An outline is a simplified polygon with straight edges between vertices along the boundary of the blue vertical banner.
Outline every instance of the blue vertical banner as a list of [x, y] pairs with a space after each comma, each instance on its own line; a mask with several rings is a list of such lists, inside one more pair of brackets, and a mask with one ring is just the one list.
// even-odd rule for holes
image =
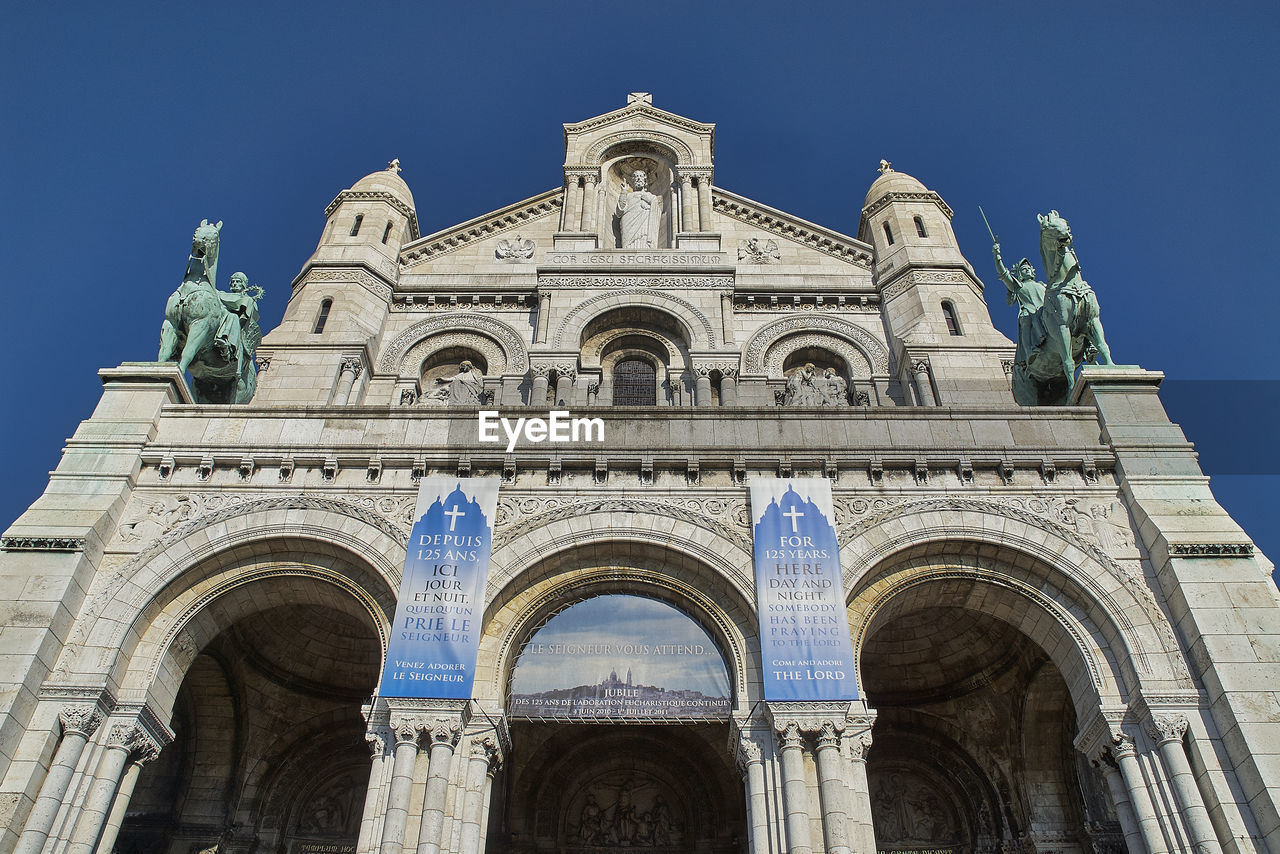
[[840, 701], [857, 699], [856, 673], [845, 603], [829, 481], [824, 478], [777, 479], [764, 477], [750, 482], [756, 588], [765, 699], [776, 701]]
[[412, 530], [379, 693], [383, 697], [470, 699], [474, 680], [486, 586], [492, 546], [493, 523], [499, 485], [499, 478], [423, 478], [420, 483]]

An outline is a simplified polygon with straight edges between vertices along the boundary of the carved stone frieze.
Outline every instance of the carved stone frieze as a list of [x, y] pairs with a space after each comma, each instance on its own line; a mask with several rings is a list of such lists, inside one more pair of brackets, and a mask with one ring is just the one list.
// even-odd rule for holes
[[490, 337], [503, 347], [508, 372], [521, 372], [527, 369], [528, 362], [527, 350], [520, 335], [508, 325], [493, 318], [477, 314], [464, 313], [423, 320], [415, 324], [395, 338], [387, 347], [378, 363], [378, 370], [382, 373], [400, 373], [401, 362], [410, 349], [425, 338], [443, 332], [456, 333], [466, 331]]
[[[678, 316], [694, 321], [691, 331], [694, 337], [693, 346], [697, 349], [712, 349], [715, 339], [712, 323], [704, 313], [690, 302], [665, 291], [643, 287], [625, 286], [614, 290], [598, 293], [578, 304], [562, 318], [552, 339], [552, 349], [560, 349], [566, 330], [574, 326], [584, 315], [589, 317], [600, 303], [618, 298], [646, 297], [652, 299], [658, 307], [667, 307]], [[723, 287], [722, 282], [715, 287]], [[627, 279], [629, 285], [633, 282]]]
[[963, 285], [978, 290], [977, 286], [964, 272], [956, 270], [910, 270], [896, 277], [884, 285], [880, 290], [882, 300], [886, 303], [914, 285], [927, 284], [956, 285]]
[[1253, 543], [1172, 543], [1169, 547], [1169, 556], [1180, 557], [1251, 557], [1256, 549]]
[[83, 551], [86, 546], [86, 539], [81, 537], [27, 536], [10, 536], [0, 538], [0, 550], [7, 551], [47, 551], [68, 552]]
[[[308, 272], [298, 286], [320, 282], [347, 283], [358, 284], [385, 301], [390, 301], [392, 297], [392, 287], [385, 281], [359, 268], [344, 268], [340, 269], [314, 269]], [[393, 278], [396, 272], [393, 266], [388, 275]]]
[[589, 290], [606, 289], [612, 291], [627, 289], [648, 289], [656, 291], [672, 291], [732, 288], [733, 276], [726, 274], [683, 275], [664, 275], [656, 274], [632, 275], [586, 274], [582, 275], [564, 274], [544, 274], [539, 276], [539, 286], [566, 289], [580, 289]]

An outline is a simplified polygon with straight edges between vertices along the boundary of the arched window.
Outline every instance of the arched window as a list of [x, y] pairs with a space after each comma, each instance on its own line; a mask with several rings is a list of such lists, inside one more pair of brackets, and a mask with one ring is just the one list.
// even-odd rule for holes
[[883, 229], [888, 245], [892, 246], [895, 242], [890, 224], [887, 222], [882, 223]]
[[630, 358], [619, 361], [614, 367], [612, 404], [619, 405], [656, 406], [656, 370], [653, 364], [643, 359]]
[[919, 237], [924, 238], [928, 237], [922, 218], [918, 215], [913, 217], [917, 233]]
[[959, 336], [963, 334], [960, 328], [955, 310], [953, 304], [947, 300], [942, 303], [942, 309], [949, 334], [953, 336]]
[[357, 236], [361, 228], [363, 220], [363, 214], [357, 214], [350, 232], [350, 236]]
[[393, 227], [393, 221], [387, 221], [381, 241], [384, 245], [388, 242], [389, 236]]
[[322, 301], [313, 330], [313, 334], [318, 334], [322, 333], [326, 324], [331, 308], [333, 300], [328, 297]]

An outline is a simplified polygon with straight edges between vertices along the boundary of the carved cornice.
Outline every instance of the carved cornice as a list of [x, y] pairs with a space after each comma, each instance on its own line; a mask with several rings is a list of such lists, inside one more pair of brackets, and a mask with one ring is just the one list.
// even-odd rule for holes
[[660, 109], [649, 104], [636, 101], [620, 109], [575, 123], [566, 123], [564, 127], [566, 138], [573, 133], [579, 134], [624, 121], [637, 116], [646, 116], [667, 125], [684, 129], [699, 134], [714, 134], [714, 123], [702, 123]]
[[727, 274], [685, 275], [593, 275], [543, 274], [539, 276], [539, 286], [595, 290], [616, 290], [642, 288], [677, 291], [700, 289], [721, 289], [732, 288], [734, 276]]
[[932, 203], [938, 206], [949, 220], [953, 217], [953, 212], [939, 194], [931, 191], [921, 192], [898, 191], [887, 193], [871, 205], [863, 209], [862, 216], [864, 222], [888, 205], [895, 202], [919, 202]]
[[[390, 301], [393, 293], [391, 286], [385, 281], [361, 268], [323, 268], [310, 270], [296, 287], [319, 282], [352, 283], [363, 287], [384, 301]], [[387, 261], [391, 269], [387, 276], [395, 277], [396, 269], [394, 263]]]
[[435, 233], [405, 247], [400, 255], [404, 267], [411, 267], [474, 242], [513, 230], [557, 211], [563, 203], [561, 186], [532, 198], [492, 213]]
[[715, 211], [800, 244], [869, 270], [873, 267], [873, 256], [871, 247], [851, 237], [796, 218], [783, 212], [725, 191], [721, 188], [716, 188], [711, 202]]
[[928, 284], [937, 285], [962, 285], [969, 288], [979, 295], [983, 293], [982, 286], [961, 269], [908, 269], [888, 279], [880, 289], [881, 300], [886, 304], [912, 286]]
[[83, 551], [86, 547], [87, 541], [85, 537], [27, 536], [0, 537], [0, 551], [44, 551], [67, 552]]
[[392, 193], [385, 191], [362, 191], [344, 190], [338, 194], [325, 210], [326, 219], [345, 201], [381, 201], [386, 203], [408, 219], [410, 227], [410, 240], [416, 240], [419, 236], [419, 228], [415, 210], [406, 204]]
[[1255, 547], [1253, 543], [1187, 543], [1169, 543], [1168, 554], [1172, 557], [1250, 557], [1254, 555]]

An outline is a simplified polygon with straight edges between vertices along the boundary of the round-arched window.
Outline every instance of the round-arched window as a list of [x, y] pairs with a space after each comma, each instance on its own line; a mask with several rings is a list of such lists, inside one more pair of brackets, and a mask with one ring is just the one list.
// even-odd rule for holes
[[612, 405], [656, 406], [656, 370], [653, 364], [644, 359], [630, 358], [619, 361], [614, 368]]

